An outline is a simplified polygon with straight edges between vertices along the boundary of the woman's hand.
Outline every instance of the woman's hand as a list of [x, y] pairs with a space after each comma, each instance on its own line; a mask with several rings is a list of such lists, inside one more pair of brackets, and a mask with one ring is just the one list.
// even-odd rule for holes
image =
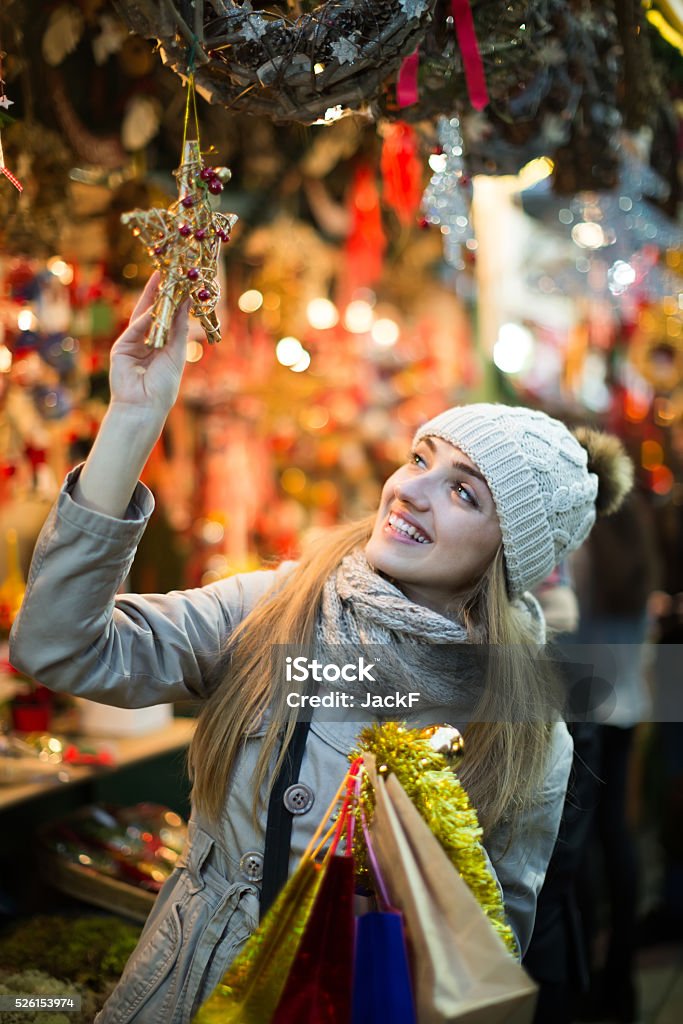
[[152, 324], [152, 309], [157, 295], [160, 276], [156, 271], [148, 282], [132, 314], [129, 325], [113, 345], [110, 357], [110, 376], [111, 406], [130, 406], [144, 408], [165, 419], [177, 398], [186, 360], [189, 302], [184, 302], [175, 313], [165, 347], [155, 348], [145, 345], [145, 339]]
[[123, 518], [143, 468], [162, 431], [166, 419], [177, 397], [186, 359], [188, 303], [184, 303], [175, 314], [165, 347], [157, 349], [145, 345], [145, 338], [151, 326], [151, 311], [158, 288], [159, 275], [155, 273], [148, 283], [132, 315], [130, 324], [112, 347], [110, 366], [111, 401], [86, 462], [74, 486], [72, 496], [77, 504], [115, 518]]

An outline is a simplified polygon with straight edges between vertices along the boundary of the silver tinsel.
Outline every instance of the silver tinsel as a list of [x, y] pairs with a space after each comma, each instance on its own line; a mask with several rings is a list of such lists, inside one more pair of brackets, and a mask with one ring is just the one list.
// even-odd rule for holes
[[431, 162], [438, 165], [422, 198], [422, 207], [426, 219], [430, 224], [439, 225], [443, 238], [445, 262], [456, 269], [464, 269], [462, 246], [472, 249], [476, 248], [470, 217], [472, 197], [472, 184], [464, 168], [463, 142], [458, 118], [441, 116], [437, 123], [438, 136], [442, 151], [441, 159], [435, 157]]
[[602, 298], [631, 315], [639, 302], [657, 302], [668, 296], [676, 297], [680, 290], [680, 277], [661, 263], [659, 253], [666, 250], [679, 250], [683, 245], [683, 227], [679, 221], [668, 218], [649, 198], [667, 198], [668, 185], [631, 146], [622, 145], [619, 184], [613, 192], [582, 192], [563, 200], [554, 195], [547, 180], [521, 194], [524, 209], [548, 226], [572, 239], [571, 257], [553, 269], [540, 268], [530, 274], [530, 281], [548, 294], [588, 295]]

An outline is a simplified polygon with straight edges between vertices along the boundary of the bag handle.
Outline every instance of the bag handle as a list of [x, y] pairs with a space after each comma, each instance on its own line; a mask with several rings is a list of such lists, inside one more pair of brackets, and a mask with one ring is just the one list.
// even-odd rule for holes
[[377, 859], [374, 843], [371, 837], [363, 806], [359, 799], [359, 808], [362, 830], [364, 838], [370, 872], [376, 885], [376, 895], [378, 904], [383, 912], [389, 912], [393, 910], [389, 897], [385, 880]]
[[284, 805], [284, 794], [288, 787], [298, 780], [302, 761], [311, 722], [298, 720], [296, 724], [284, 761], [273, 785], [269, 800], [265, 840], [259, 919], [262, 920], [288, 878], [293, 815]]

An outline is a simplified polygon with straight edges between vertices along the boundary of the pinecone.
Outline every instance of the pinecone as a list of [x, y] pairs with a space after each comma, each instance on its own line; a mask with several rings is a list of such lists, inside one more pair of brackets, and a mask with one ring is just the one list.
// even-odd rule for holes
[[349, 37], [354, 31], [363, 29], [364, 21], [363, 13], [357, 10], [347, 9], [341, 11], [333, 16], [329, 21], [329, 26], [337, 37]]
[[291, 50], [293, 46], [293, 38], [291, 33], [285, 28], [279, 25], [275, 25], [268, 29], [263, 37], [264, 46], [267, 53], [271, 56], [280, 56], [288, 54]]
[[373, 28], [383, 28], [395, 17], [398, 4], [397, 0], [386, 0], [386, 2], [367, 4], [365, 12], [365, 28], [371, 32]]
[[266, 52], [260, 42], [256, 40], [249, 40], [235, 48], [234, 53], [235, 60], [243, 66], [253, 68], [258, 67], [268, 59]]

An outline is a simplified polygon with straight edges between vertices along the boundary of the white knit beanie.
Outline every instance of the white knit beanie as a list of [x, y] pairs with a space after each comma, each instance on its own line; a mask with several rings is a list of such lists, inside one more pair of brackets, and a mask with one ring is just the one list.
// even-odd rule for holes
[[510, 596], [517, 596], [543, 580], [565, 556], [583, 543], [595, 522], [599, 477], [588, 469], [588, 452], [564, 424], [539, 411], [496, 404], [473, 404], [448, 409], [425, 424], [415, 433], [414, 444], [427, 435], [438, 437], [456, 446], [472, 460], [485, 478], [490, 489], [500, 522]]

